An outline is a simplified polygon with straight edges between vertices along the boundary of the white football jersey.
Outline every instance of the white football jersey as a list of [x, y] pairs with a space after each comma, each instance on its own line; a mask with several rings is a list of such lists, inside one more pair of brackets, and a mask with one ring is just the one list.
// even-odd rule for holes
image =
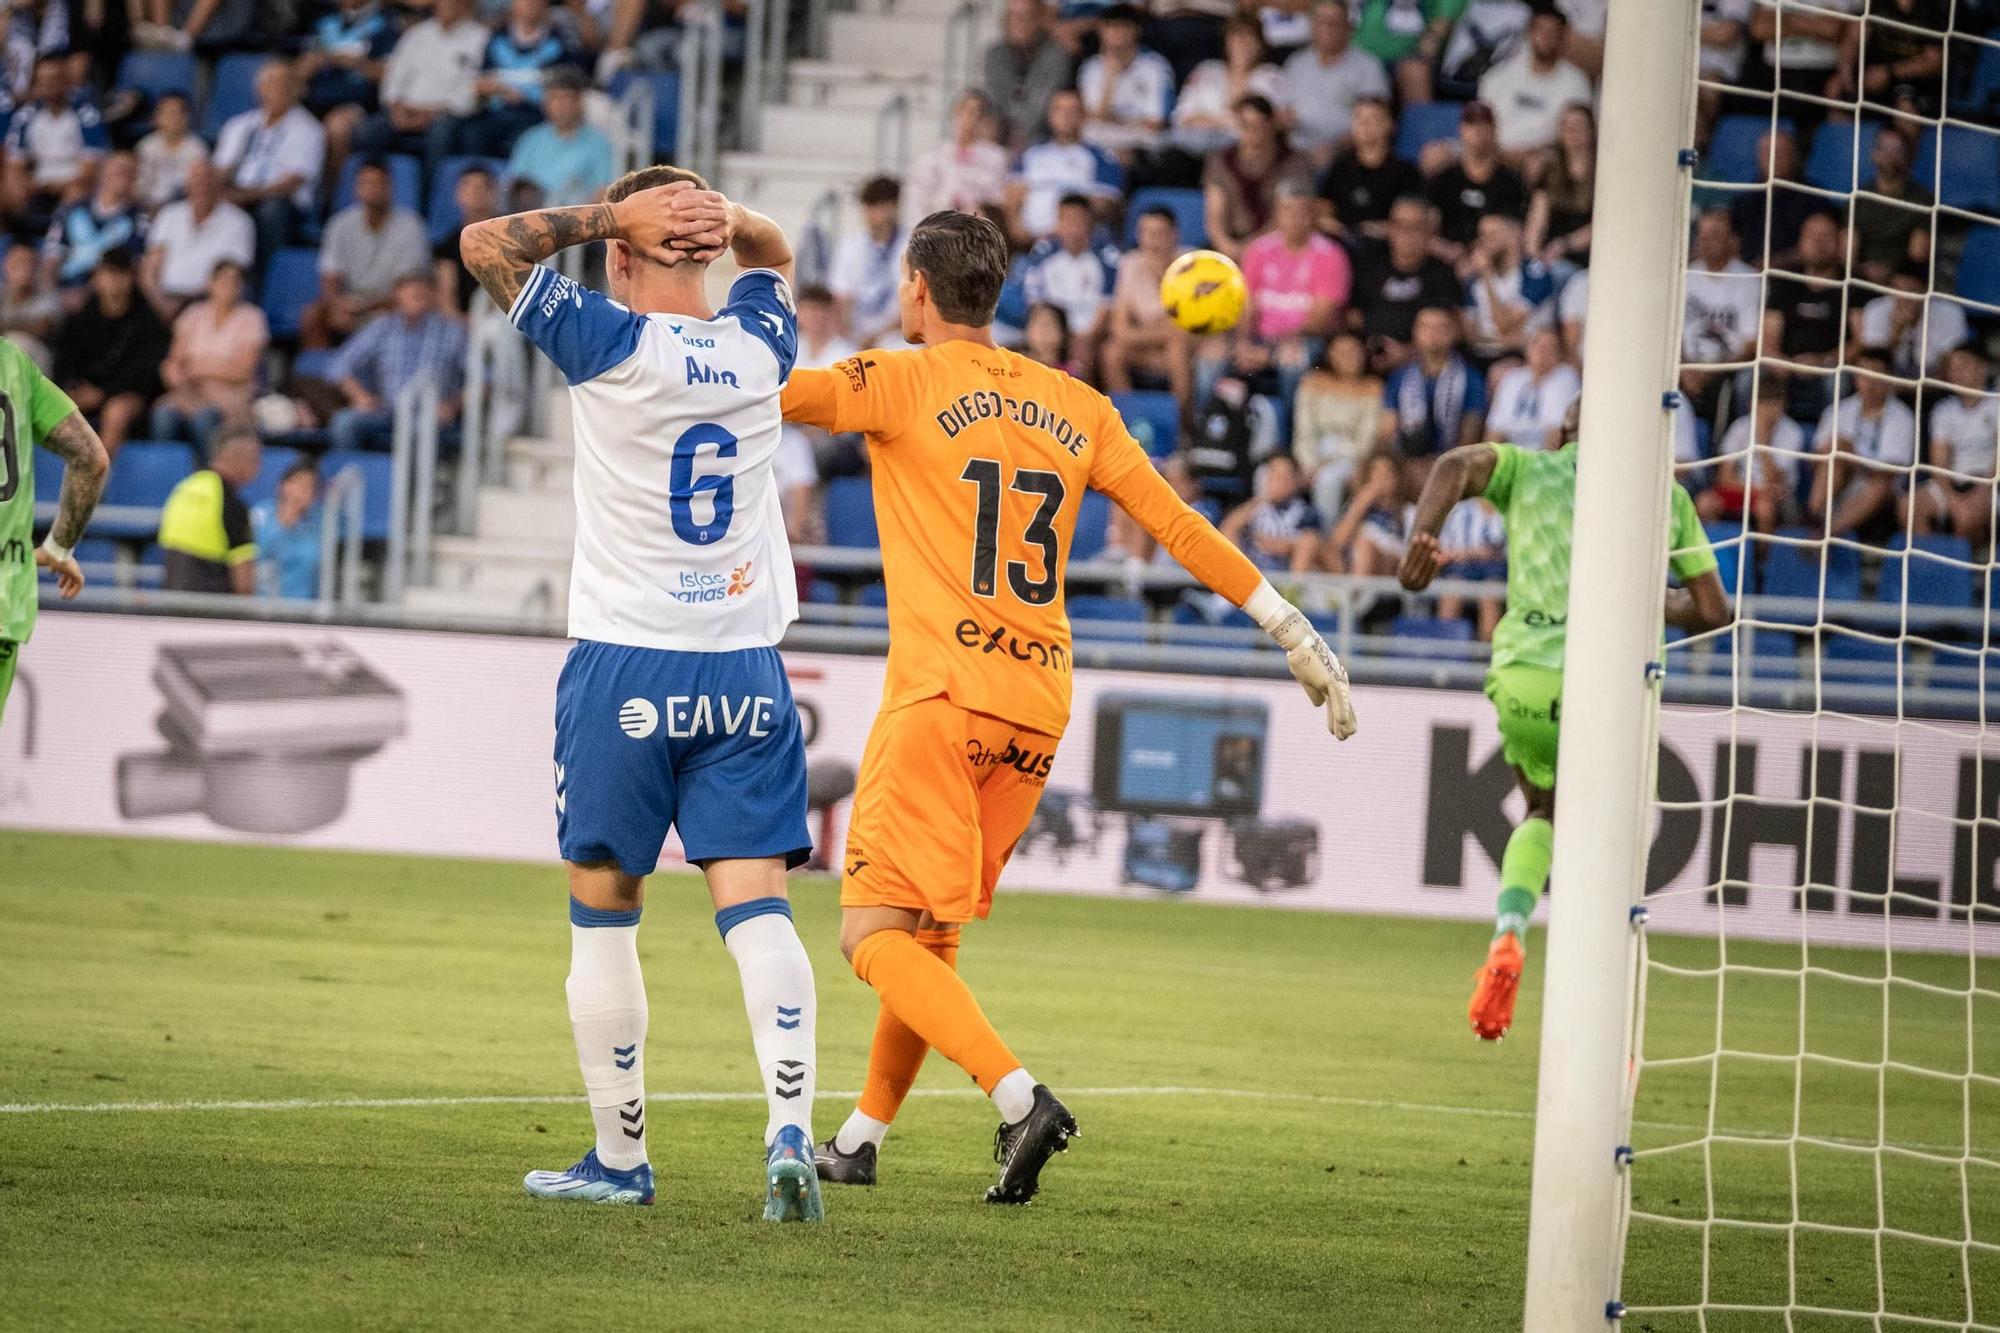
[[681, 651], [718, 652], [776, 645], [797, 613], [796, 583], [773, 466], [781, 440], [780, 394], [796, 357], [797, 335], [792, 295], [782, 277], [769, 270], [747, 270], [732, 283], [728, 301], [712, 321], [665, 314], [641, 315], [542, 266], [535, 269], [508, 316], [566, 374], [574, 423], [576, 533], [568, 630], [575, 639]]

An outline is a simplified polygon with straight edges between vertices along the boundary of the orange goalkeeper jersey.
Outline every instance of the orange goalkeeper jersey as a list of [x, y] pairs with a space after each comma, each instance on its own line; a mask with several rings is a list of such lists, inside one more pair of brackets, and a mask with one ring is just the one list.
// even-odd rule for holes
[[783, 395], [784, 418], [836, 432], [862, 432], [868, 440], [888, 602], [890, 645], [883, 708], [890, 709], [942, 694], [961, 707], [1051, 735], [1061, 735], [1071, 708], [1071, 641], [1062, 582], [1085, 488], [1104, 491], [1204, 583], [1241, 606], [1262, 577], [1237, 549], [1174, 493], [1105, 396], [1063, 373], [1008, 351], [957, 339], [931, 348], [868, 351], [825, 370], [795, 370]]

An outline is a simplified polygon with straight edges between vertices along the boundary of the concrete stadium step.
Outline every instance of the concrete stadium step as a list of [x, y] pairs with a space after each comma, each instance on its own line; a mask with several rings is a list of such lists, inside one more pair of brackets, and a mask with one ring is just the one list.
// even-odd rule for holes
[[569, 489], [488, 486], [481, 489], [477, 518], [480, 537], [493, 536], [539, 544], [567, 543], [573, 541], [576, 527], [575, 508]]
[[828, 22], [828, 60], [866, 67], [879, 65], [890, 68], [942, 68], [946, 53], [947, 14], [903, 13], [889, 14], [837, 13]]
[[531, 592], [543, 587], [566, 588], [571, 556], [571, 542], [529, 541], [511, 535], [449, 536], [434, 538], [431, 585], [437, 587], [497, 592]]
[[[873, 0], [865, 7], [864, 12], [893, 16], [915, 17], [919, 16], [937, 19], [949, 19], [967, 0]], [[989, 32], [996, 29], [1002, 12], [994, 6], [982, 19], [983, 29]]]
[[[843, 159], [855, 164], [873, 165], [878, 137], [878, 112], [870, 109], [828, 105], [779, 104], [765, 107], [762, 112], [762, 143], [768, 151], [781, 152], [788, 157], [808, 155]], [[940, 133], [936, 114], [919, 114], [913, 107], [908, 122], [911, 153], [920, 153], [938, 141]]]
[[517, 437], [507, 442], [504, 453], [506, 483], [509, 487], [549, 492], [560, 491], [569, 496], [575, 456], [568, 447], [532, 437]]
[[406, 613], [445, 622], [511, 619], [525, 615], [544, 616], [553, 623], [561, 623], [566, 616], [567, 580], [561, 580], [547, 586], [547, 590], [503, 590], [438, 586], [405, 588], [402, 608]]
[[840, 107], [876, 111], [899, 93], [909, 99], [914, 114], [940, 116], [943, 108], [942, 79], [933, 73], [877, 69], [863, 69], [817, 61], [797, 61], [790, 68], [789, 100], [797, 105]]

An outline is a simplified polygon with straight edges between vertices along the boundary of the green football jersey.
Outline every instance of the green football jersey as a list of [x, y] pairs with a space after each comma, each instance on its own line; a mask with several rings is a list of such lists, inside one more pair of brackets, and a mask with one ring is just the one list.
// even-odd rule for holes
[[[1492, 445], [1499, 456], [1483, 496], [1503, 515], [1507, 537], [1507, 609], [1493, 636], [1492, 663], [1495, 668], [1516, 664], [1561, 669], [1564, 663], [1578, 447], [1573, 442], [1555, 451], [1530, 451], [1503, 444]], [[1677, 482], [1671, 490], [1670, 568], [1683, 583], [1718, 566], [1690, 496]]]
[[47, 379], [29, 357], [11, 341], [0, 339], [0, 464], [0, 639], [21, 643], [30, 637], [37, 611], [37, 572], [33, 561], [35, 496], [33, 450], [55, 427], [77, 409], [69, 396]]

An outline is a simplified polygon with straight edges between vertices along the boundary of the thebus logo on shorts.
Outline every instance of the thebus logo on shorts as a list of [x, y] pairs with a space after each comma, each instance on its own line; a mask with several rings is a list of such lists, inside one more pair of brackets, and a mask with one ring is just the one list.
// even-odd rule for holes
[[[695, 739], [708, 736], [745, 734], [756, 739], [769, 736], [777, 702], [772, 696], [668, 696], [663, 703], [667, 737], [674, 739]], [[619, 726], [627, 736], [639, 741], [650, 737], [658, 730], [662, 717], [661, 709], [648, 699], [634, 697], [625, 701], [619, 709]]]
[[986, 654], [1003, 653], [1015, 660], [1063, 673], [1070, 671], [1070, 653], [1062, 646], [1012, 634], [1003, 627], [988, 629], [971, 618], [965, 618], [955, 626], [955, 639], [962, 647]]

